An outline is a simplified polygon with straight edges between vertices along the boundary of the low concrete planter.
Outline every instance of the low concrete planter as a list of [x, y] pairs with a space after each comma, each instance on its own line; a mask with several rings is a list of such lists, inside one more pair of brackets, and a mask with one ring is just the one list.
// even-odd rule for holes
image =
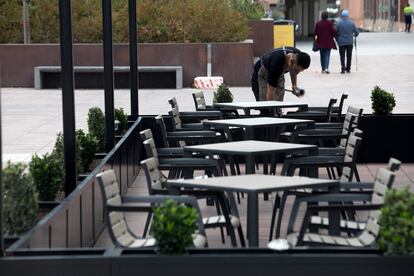
[[[34, 67], [39, 66], [60, 66], [59, 44], [0, 44], [0, 59], [2, 63], [2, 87], [34, 87]], [[143, 43], [138, 45], [138, 60], [140, 66], [183, 66], [183, 87], [191, 87], [195, 76], [207, 76], [207, 43]], [[253, 41], [236, 43], [212, 43], [212, 76], [222, 76], [227, 84], [231, 86], [249, 86], [253, 63]], [[74, 66], [103, 66], [103, 50], [101, 44], [74, 44]], [[129, 66], [129, 46], [125, 44], [115, 44], [113, 48], [114, 66]], [[25, 62], [15, 62], [17, 58]]]
[[342, 250], [326, 252], [319, 250], [276, 252], [265, 249], [245, 249], [243, 250], [202, 250], [185, 255], [175, 256], [162, 256], [146, 251], [140, 252], [136, 251], [118, 257], [83, 255], [37, 257], [13, 258], [12, 260], [0, 259], [0, 271], [6, 275], [27, 275], [35, 269], [37, 274], [45, 276], [50, 275], [57, 275], [58, 271], [65, 271], [65, 275], [138, 275], [149, 275], [153, 276], [176, 275], [184, 276], [188, 275], [207, 276], [235, 275], [240, 276], [265, 275], [347, 276], [362, 276], [371, 275], [380, 276], [391, 275], [406, 276], [411, 275], [414, 268], [414, 257], [398, 256], [393, 257], [383, 256], [374, 251]]

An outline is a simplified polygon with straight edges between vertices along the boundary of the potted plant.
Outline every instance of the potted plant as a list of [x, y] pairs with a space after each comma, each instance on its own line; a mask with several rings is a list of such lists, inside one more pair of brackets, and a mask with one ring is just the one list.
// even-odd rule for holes
[[217, 91], [215, 92], [214, 93], [213, 103], [223, 103], [232, 102], [234, 97], [233, 96], [229, 88], [228, 88], [224, 83], [219, 86]]
[[393, 109], [396, 105], [395, 99], [393, 94], [386, 91], [377, 86], [376, 85], [372, 91], [371, 97], [372, 103], [372, 108], [374, 112], [375, 115], [390, 115]]
[[98, 143], [98, 151], [100, 152], [104, 152], [105, 150], [105, 117], [103, 111], [98, 107], [94, 107], [89, 109], [87, 121], [89, 133], [97, 139]]
[[38, 192], [40, 201], [41, 208], [48, 208], [46, 209], [54, 208], [58, 203], [56, 199], [58, 191], [62, 189], [62, 185], [64, 177], [64, 172], [63, 163], [60, 157], [56, 153], [55, 151], [50, 154], [48, 153], [42, 156], [34, 155], [30, 163], [29, 168], [31, 174], [33, 178], [34, 184]]
[[392, 189], [387, 192], [384, 206], [382, 209], [382, 214], [380, 220], [380, 224], [381, 226], [379, 236], [377, 243], [379, 249], [387, 255], [414, 255], [414, 194], [409, 191], [408, 187], [402, 190], [398, 190]]
[[13, 164], [9, 161], [3, 170], [2, 174], [4, 189], [4, 219], [5, 241], [6, 248], [12, 243], [18, 239], [18, 236], [29, 230], [34, 224], [37, 218], [38, 208], [38, 194], [31, 175], [27, 171], [27, 165], [20, 163], [15, 163]]
[[364, 132], [363, 136], [363, 140], [358, 154], [357, 161], [361, 163], [386, 163], [390, 156], [397, 158], [403, 162], [414, 162], [414, 155], [408, 149], [412, 146], [412, 142], [414, 135], [410, 127], [414, 122], [414, 116], [411, 114], [392, 114], [393, 109], [396, 105], [396, 101], [393, 94], [377, 86], [372, 89], [371, 97], [373, 114], [364, 114], [359, 123], [359, 127]]
[[118, 121], [118, 127], [116, 130], [116, 135], [123, 135], [126, 131], [128, 128], [128, 115], [124, 112], [123, 108], [117, 108], [116, 107], [114, 116], [116, 121]]
[[192, 208], [178, 203], [172, 200], [167, 200], [154, 210], [154, 216], [152, 224], [152, 234], [156, 240], [159, 249], [159, 253], [164, 254], [183, 254], [187, 252], [187, 248], [192, 244], [192, 235], [196, 229], [197, 212]]

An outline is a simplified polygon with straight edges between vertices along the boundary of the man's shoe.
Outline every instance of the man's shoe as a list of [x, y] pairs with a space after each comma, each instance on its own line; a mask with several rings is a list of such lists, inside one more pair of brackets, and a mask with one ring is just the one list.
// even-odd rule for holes
[[326, 74], [330, 74], [329, 70], [326, 69], [325, 72]]
[[339, 73], [344, 74], [345, 72], [345, 70], [341, 70], [341, 72]]
[[351, 71], [350, 70], [346, 70], [346, 73], [351, 73]]

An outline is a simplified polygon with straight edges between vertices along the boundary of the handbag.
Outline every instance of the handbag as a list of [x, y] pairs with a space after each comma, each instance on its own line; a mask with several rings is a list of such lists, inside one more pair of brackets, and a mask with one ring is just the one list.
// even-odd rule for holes
[[313, 41], [312, 51], [316, 52], [316, 51], [320, 50], [319, 49], [316, 44], [316, 40]]

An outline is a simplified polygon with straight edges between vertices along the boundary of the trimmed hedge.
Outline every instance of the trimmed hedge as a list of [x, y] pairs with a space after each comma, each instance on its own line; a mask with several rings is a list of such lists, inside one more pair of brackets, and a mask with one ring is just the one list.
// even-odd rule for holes
[[[166, 42], [230, 42], [241, 41], [247, 38], [249, 33], [247, 19], [256, 19], [264, 13], [259, 5], [246, 0], [138, 0], [137, 4], [138, 30], [138, 41], [155, 43]], [[74, 43], [102, 43], [102, 8], [101, 0], [72, 0], [72, 7]], [[32, 43], [59, 43], [59, 35], [58, 0], [31, 0], [29, 6], [31, 37]], [[0, 0], [0, 43], [23, 43], [22, 16], [22, 0]], [[128, 0], [112, 0], [113, 30], [113, 38], [116, 43], [128, 42]]]

